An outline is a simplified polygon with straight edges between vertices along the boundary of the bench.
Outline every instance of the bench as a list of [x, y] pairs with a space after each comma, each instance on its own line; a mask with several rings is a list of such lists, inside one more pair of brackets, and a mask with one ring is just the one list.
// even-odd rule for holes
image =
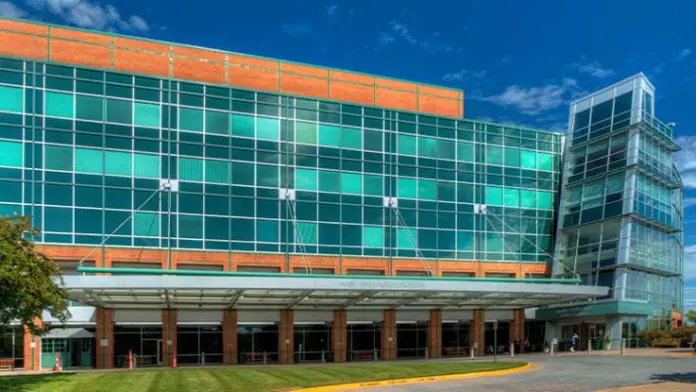
[[443, 349], [443, 355], [447, 357], [458, 357], [465, 356], [469, 355], [468, 351], [468, 347], [446, 347], [444, 348]]
[[265, 357], [266, 361], [264, 361], [264, 353], [246, 353], [245, 355], [244, 353], [245, 364], [265, 364], [268, 359], [268, 358], [267, 354]]
[[0, 370], [4, 370], [13, 371], [14, 369], [14, 363], [15, 363], [14, 359], [10, 358], [0, 358]]
[[355, 361], [370, 361], [374, 360], [374, 351], [354, 351], [352, 356], [352, 360]]

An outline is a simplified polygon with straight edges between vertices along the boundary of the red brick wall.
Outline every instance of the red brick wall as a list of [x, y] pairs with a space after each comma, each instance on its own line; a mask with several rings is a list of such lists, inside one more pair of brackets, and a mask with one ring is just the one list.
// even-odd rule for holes
[[384, 312], [381, 333], [381, 337], [380, 358], [383, 360], [396, 360], [397, 355], [397, 334], [396, 311], [392, 309], [384, 310]]
[[237, 333], [238, 317], [237, 310], [233, 309], [223, 310], [222, 336], [223, 340], [223, 346], [222, 348], [224, 352], [223, 357], [223, 364], [237, 364], [238, 360], [238, 352]]
[[347, 340], [347, 311], [342, 309], [333, 311], [333, 317], [331, 341], [331, 348], [333, 355], [334, 362], [340, 363], [341, 362], [346, 362], [347, 358], [348, 343]]
[[162, 310], [162, 311], [162, 363], [164, 367], [174, 366], [173, 361], [177, 354], [177, 310]]
[[279, 363], [284, 364], [290, 364], [294, 363], [294, 310], [280, 310], [279, 335]]

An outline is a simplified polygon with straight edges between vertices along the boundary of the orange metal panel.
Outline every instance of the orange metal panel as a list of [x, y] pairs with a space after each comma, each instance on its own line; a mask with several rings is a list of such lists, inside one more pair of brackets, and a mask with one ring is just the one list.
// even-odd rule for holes
[[33, 59], [47, 60], [48, 55], [47, 51], [48, 45], [48, 41], [47, 37], [37, 37], [18, 33], [0, 32], [0, 54]]
[[440, 88], [431, 86], [419, 85], [418, 90], [421, 95], [425, 94], [448, 98], [457, 99], [461, 99], [461, 92], [460, 90]]
[[445, 98], [441, 98], [428, 95], [420, 95], [418, 101], [419, 106], [418, 110], [421, 112], [452, 117], [458, 117], [461, 111], [460, 109], [461, 101]]
[[251, 68], [235, 66], [230, 66], [228, 70], [229, 78], [228, 83], [232, 86], [276, 92], [278, 91], [278, 76], [276, 71], [267, 71], [267, 70]]
[[184, 56], [188, 57], [192, 59], [210, 61], [215, 62], [219, 62], [223, 63], [226, 57], [225, 53], [212, 51], [178, 46], [173, 46], [173, 54], [176, 56]]
[[48, 27], [43, 25], [10, 20], [0, 20], [0, 29], [4, 30], [8, 30], [18, 32], [34, 34], [43, 35], [47, 35], [48, 31]]
[[206, 82], [217, 84], [225, 84], [225, 67], [223, 63], [212, 63], [195, 60], [191, 60], [183, 58], [175, 58], [173, 68], [174, 78], [180, 79], [191, 80]]
[[323, 78], [328, 78], [328, 69], [318, 67], [314, 67], [289, 63], [281, 62], [280, 64], [280, 68], [282, 72], [287, 72], [306, 75], [318, 77]]
[[408, 91], [415, 92], [417, 91], [417, 85], [413, 83], [404, 82], [393, 80], [381, 78], [375, 78], [375, 84], [377, 87], [381, 87]]
[[329, 80], [290, 74], [281, 74], [281, 92], [291, 94], [313, 97], [324, 98], [328, 98], [328, 81]]
[[417, 111], [416, 102], [416, 93], [401, 92], [383, 88], [376, 88], [376, 100], [375, 105], [383, 107], [402, 110], [413, 111]]
[[132, 39], [123, 38], [119, 37], [114, 37], [114, 45], [118, 48], [126, 49], [152, 52], [164, 54], [169, 54], [170, 50], [169, 45], [154, 42]]
[[369, 105], [374, 105], [374, 91], [373, 87], [366, 86], [358, 84], [335, 81], [330, 82], [330, 98], [334, 100], [350, 102]]
[[251, 57], [233, 54], [228, 54], [228, 60], [231, 65], [238, 65], [244, 67], [249, 67], [253, 68], [258, 67], [265, 68], [269, 70], [278, 70], [278, 62], [276, 61], [269, 60]]
[[169, 55], [158, 55], [138, 52], [122, 49], [114, 49], [114, 69], [121, 71], [160, 76], [169, 77]]
[[370, 85], [374, 85], [375, 81], [375, 77], [366, 75], [334, 70], [330, 70], [330, 76], [331, 80], [365, 84]]
[[110, 50], [108, 47], [82, 43], [53, 39], [51, 43], [50, 53], [50, 60], [56, 62], [94, 67], [99, 68], [109, 68], [110, 64]]
[[107, 36], [107, 35], [91, 33], [55, 27], [51, 29], [51, 38], [61, 38], [65, 39], [99, 44], [106, 45], [110, 45], [111, 37]]

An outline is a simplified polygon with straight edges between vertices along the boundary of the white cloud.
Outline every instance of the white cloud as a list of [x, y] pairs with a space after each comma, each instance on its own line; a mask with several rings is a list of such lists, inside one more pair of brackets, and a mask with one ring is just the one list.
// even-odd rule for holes
[[380, 45], [385, 46], [394, 43], [398, 38], [410, 45], [419, 47], [427, 53], [430, 54], [434, 54], [447, 53], [453, 51], [453, 47], [449, 44], [441, 41], [440, 37], [440, 33], [436, 32], [432, 33], [430, 38], [417, 38], [411, 33], [406, 25], [398, 22], [394, 21], [390, 22], [391, 32], [381, 32], [377, 40]]
[[524, 114], [534, 116], [546, 111], [555, 109], [568, 102], [568, 98], [578, 91], [577, 81], [566, 77], [561, 83], [551, 84], [533, 87], [524, 87], [517, 85], [507, 87], [505, 91], [500, 94], [481, 98], [480, 100], [489, 102], [506, 107], [514, 107]]
[[694, 206], [696, 206], [696, 197], [688, 197], [683, 199], [683, 207], [686, 208]]
[[577, 63], [573, 64], [573, 68], [577, 69], [581, 73], [585, 73], [598, 78], [603, 78], [614, 75], [615, 71], [611, 69], [602, 67], [598, 60], [590, 63], [582, 64]]
[[696, 136], [680, 136], [675, 139], [675, 142], [681, 147], [681, 151], [677, 152], [674, 156], [674, 162], [682, 177], [682, 180], [685, 188], [691, 188], [696, 189]]
[[442, 78], [445, 81], [451, 81], [456, 82], [473, 79], [478, 80], [484, 78], [487, 72], [486, 70], [472, 70], [462, 69], [455, 72], [445, 74]]
[[336, 4], [332, 4], [326, 7], [326, 12], [327, 16], [332, 17], [338, 16], [337, 15], [339, 10], [339, 6]]
[[26, 3], [35, 9], [41, 11], [45, 10], [60, 17], [64, 21], [69, 24], [84, 28], [111, 31], [144, 32], [149, 31], [149, 25], [141, 16], [133, 15], [123, 18], [117, 8], [109, 4], [103, 4], [88, 0], [26, 0]]
[[692, 50], [688, 48], [684, 48], [686, 49], [681, 50], [677, 56], [676, 59], [676, 61], [680, 61], [684, 60], [689, 57], [692, 53]]
[[8, 18], [23, 18], [28, 15], [26, 11], [18, 7], [14, 4], [8, 1], [0, 1], [0, 16]]

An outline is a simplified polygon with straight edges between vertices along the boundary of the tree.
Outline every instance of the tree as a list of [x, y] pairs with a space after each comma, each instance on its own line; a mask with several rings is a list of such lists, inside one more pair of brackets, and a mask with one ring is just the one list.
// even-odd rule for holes
[[696, 310], [689, 310], [685, 316], [685, 317], [688, 322], [692, 324], [696, 324]]
[[58, 266], [47, 257], [36, 250], [34, 243], [25, 237], [26, 234], [32, 235], [37, 233], [27, 217], [0, 217], [0, 329], [18, 321], [28, 328], [34, 335], [42, 335], [45, 331], [44, 327], [35, 325], [35, 319], [45, 310], [61, 322], [65, 322], [70, 315], [67, 306], [68, 293], [63, 287], [63, 280]]

